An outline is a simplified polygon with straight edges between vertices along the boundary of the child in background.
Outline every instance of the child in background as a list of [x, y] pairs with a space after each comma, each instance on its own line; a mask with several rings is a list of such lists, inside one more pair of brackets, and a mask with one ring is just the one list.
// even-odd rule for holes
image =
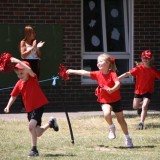
[[21, 61], [13, 57], [12, 56], [11, 61], [11, 62], [16, 63], [15, 67], [15, 71], [19, 79], [11, 93], [11, 96], [5, 109], [4, 110], [7, 114], [10, 110], [10, 108], [16, 99], [19, 94], [20, 93], [21, 93], [23, 101], [26, 111], [28, 115], [29, 125], [29, 131], [31, 135], [31, 138], [32, 148], [28, 156], [30, 157], [33, 156], [39, 156], [39, 154], [37, 148], [37, 138], [41, 136], [48, 128], [52, 128], [56, 131], [60, 130], [59, 129], [58, 125], [55, 118], [52, 117], [48, 124], [41, 126], [43, 111], [44, 113], [44, 105], [48, 104], [48, 101], [41, 89], [38, 82], [37, 76], [32, 70], [29, 63], [25, 61]]
[[152, 94], [154, 90], [154, 84], [155, 78], [156, 78], [160, 79], [160, 72], [159, 72], [151, 65], [152, 55], [151, 51], [150, 50], [146, 50], [142, 52], [141, 57], [142, 63], [139, 65], [131, 69], [130, 71], [123, 74], [119, 76], [119, 79], [125, 78], [129, 76], [135, 76], [136, 78], [135, 90], [134, 93], [135, 93], [133, 101], [133, 109], [137, 109], [142, 108], [141, 117], [140, 121], [137, 126], [137, 129], [142, 129], [143, 131], [144, 126], [144, 122], [147, 115], [148, 106], [150, 102]]
[[100, 71], [95, 71], [77, 70], [69, 69], [65, 72], [68, 74], [73, 74], [91, 77], [92, 80], [96, 80], [98, 84], [98, 86], [95, 93], [98, 98], [97, 100], [100, 104], [104, 114], [104, 117], [109, 126], [109, 134], [107, 138], [112, 139], [116, 138], [115, 129], [116, 131], [115, 125], [114, 125], [112, 120], [111, 111], [115, 113], [117, 120], [120, 125], [125, 136], [126, 144], [127, 147], [129, 148], [133, 147], [132, 139], [130, 137], [128, 132], [128, 128], [123, 114], [123, 108], [121, 104], [121, 98], [119, 89], [120, 87], [120, 83], [116, 73], [115, 74], [116, 68], [115, 62], [114, 58], [110, 57], [110, 55], [104, 53], [104, 54], [99, 55], [98, 58], [97, 66], [99, 70]]

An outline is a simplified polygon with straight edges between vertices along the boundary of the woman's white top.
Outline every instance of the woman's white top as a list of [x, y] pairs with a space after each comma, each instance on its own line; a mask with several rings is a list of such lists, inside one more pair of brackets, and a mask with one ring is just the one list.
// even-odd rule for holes
[[[22, 59], [40, 59], [37, 55], [36, 51], [37, 53], [37, 48], [36, 48], [32, 50], [29, 55], [24, 58], [22, 56]], [[26, 48], [27, 51], [31, 49], [32, 47], [32, 45], [30, 45], [25, 42]]]

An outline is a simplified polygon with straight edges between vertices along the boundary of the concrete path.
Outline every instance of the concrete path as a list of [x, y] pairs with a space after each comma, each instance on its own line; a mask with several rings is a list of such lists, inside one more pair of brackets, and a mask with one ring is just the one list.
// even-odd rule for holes
[[[8, 114], [0, 114], [0, 120], [8, 121], [17, 120], [25, 120], [27, 119], [27, 115], [26, 113], [22, 113], [14, 114], [10, 113]], [[91, 116], [102, 115], [103, 117], [103, 112], [101, 111], [90, 111], [88, 112], [70, 112], [68, 113], [70, 118], [74, 118], [86, 116]], [[46, 111], [43, 115], [43, 119], [48, 119], [53, 116], [60, 119], [66, 118], [66, 116], [64, 112], [54, 112], [46, 113]], [[137, 115], [137, 112], [135, 110], [127, 111], [129, 110], [124, 110], [124, 115]], [[149, 109], [148, 114], [160, 114], [160, 111], [150, 110]]]

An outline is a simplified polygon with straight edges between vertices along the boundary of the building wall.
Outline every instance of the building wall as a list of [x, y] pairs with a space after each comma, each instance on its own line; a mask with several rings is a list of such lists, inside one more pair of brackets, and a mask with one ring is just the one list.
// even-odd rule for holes
[[[142, 50], [149, 49], [153, 52], [154, 58], [154, 63], [153, 63], [158, 70], [160, 71], [160, 42], [160, 16], [160, 1], [156, 0], [135, 0], [134, 8], [134, 46], [135, 60], [138, 60], [139, 58], [139, 54], [140, 54]], [[156, 80], [155, 87], [155, 91], [152, 97], [152, 100], [150, 106], [151, 110], [153, 108], [159, 109], [160, 101], [159, 99], [160, 95], [160, 81]], [[145, 81], [145, 76], [144, 79]]]
[[[80, 69], [81, 63], [81, 0], [34, 0], [30, 1], [26, 0], [14, 0], [14, 4], [12, 0], [1, 0], [0, 7], [0, 23], [3, 24], [9, 23], [12, 24], [59, 24], [63, 25], [64, 31], [63, 44], [63, 50], [64, 54], [63, 59], [64, 64], [69, 68]], [[155, 63], [156, 67], [160, 70], [159, 60], [159, 56], [160, 46], [159, 47], [160, 34], [159, 30], [160, 22], [160, 0], [135, 0], [134, 5], [134, 56], [135, 60], [139, 60], [139, 55], [143, 50], [147, 49], [151, 49], [155, 56]], [[43, 87], [43, 89], [50, 102], [46, 110], [54, 111], [56, 110], [63, 111], [66, 106], [68, 110], [101, 110], [97, 102], [94, 93], [96, 86], [90, 85], [81, 85], [80, 76], [71, 76], [71, 79], [62, 83], [54, 88], [51, 86]], [[129, 84], [121, 86], [122, 99], [125, 109], [132, 109], [132, 102], [133, 98], [134, 84]], [[159, 100], [158, 101], [160, 84], [156, 80], [156, 87], [155, 92], [152, 99], [151, 108], [158, 108]], [[10, 91], [0, 91], [0, 102], [4, 107], [8, 100]], [[21, 103], [19, 98], [15, 104], [17, 111], [20, 107]]]

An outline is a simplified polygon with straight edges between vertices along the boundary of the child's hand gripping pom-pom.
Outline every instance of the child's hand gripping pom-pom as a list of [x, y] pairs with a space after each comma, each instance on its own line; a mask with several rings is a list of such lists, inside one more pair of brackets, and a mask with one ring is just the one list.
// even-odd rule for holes
[[65, 66], [61, 64], [59, 66], [60, 71], [59, 71], [58, 75], [61, 76], [63, 80], [69, 80], [69, 76], [66, 72], [67, 70]]
[[6, 52], [4, 53], [0, 56], [0, 72], [3, 73], [8, 73], [14, 70], [14, 64], [12, 63], [10, 59], [11, 59], [12, 55], [9, 53]]

